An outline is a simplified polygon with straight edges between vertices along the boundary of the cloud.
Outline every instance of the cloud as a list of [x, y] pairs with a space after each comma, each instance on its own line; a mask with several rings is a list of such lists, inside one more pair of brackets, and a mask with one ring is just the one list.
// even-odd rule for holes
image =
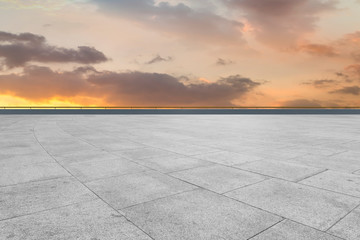
[[223, 66], [234, 64], [235, 63], [231, 60], [228, 60], [220, 58], [218, 58], [216, 64], [216, 65]]
[[29, 33], [14, 34], [6, 32], [0, 32], [0, 58], [4, 58], [4, 65], [10, 68], [23, 66], [29, 62], [56, 63], [69, 63], [69, 62], [86, 64], [103, 62], [108, 60], [106, 56], [101, 52], [92, 47], [84, 46], [79, 46], [77, 50], [48, 45], [45, 38], [42, 36]]
[[336, 75], [344, 80], [349, 83], [351, 82], [358, 81], [360, 82], [360, 64], [353, 64], [346, 66], [343, 71], [340, 71], [336, 73]]
[[69, 3], [71, 1], [65, 0], [55, 0], [57, 1], [51, 0], [0, 0], [0, 3], [6, 3], [13, 7], [18, 8], [27, 8], [25, 9], [32, 8], [38, 8], [48, 10], [53, 10], [60, 9]]
[[322, 107], [321, 102], [316, 100], [298, 99], [294, 99], [296, 100], [292, 100], [284, 102], [282, 104], [283, 107], [306, 107], [304, 108], [313, 107]]
[[173, 58], [169, 56], [165, 58], [164, 58], [159, 55], [157, 55], [157, 56], [150, 60], [151, 61], [146, 62], [146, 64], [152, 64], [162, 62], [168, 62], [173, 60]]
[[145, 28], [150, 28], [171, 37], [182, 38], [193, 41], [199, 41], [202, 43], [215, 43], [240, 44], [244, 43], [241, 30], [245, 26], [240, 21], [231, 20], [206, 10], [196, 10], [182, 3], [173, 5], [168, 2], [164, 1], [157, 4], [154, 0], [90, 0], [99, 6], [100, 10], [134, 22]]
[[358, 86], [350, 86], [348, 87], [344, 87], [340, 89], [335, 90], [328, 93], [337, 94], [343, 94], [356, 95], [356, 96], [360, 95], [360, 87]]
[[218, 81], [209, 83], [203, 82], [187, 83], [183, 83], [181, 78], [177, 78], [168, 74], [137, 72], [123, 72], [121, 73], [109, 71], [100, 72], [91, 67], [86, 67], [78, 68], [72, 71], [62, 72], [54, 71], [47, 67], [29, 66], [24, 68], [23, 74], [16, 74], [0, 75], [0, 94], [6, 94], [15, 96], [37, 102], [59, 97], [68, 99], [80, 97], [96, 98], [101, 100], [108, 105], [151, 106], [231, 106], [233, 100], [240, 99], [262, 84], [245, 77], [237, 75], [221, 78]]
[[333, 46], [326, 45], [322, 44], [303, 44], [305, 45], [300, 45], [298, 48], [299, 51], [305, 52], [311, 55], [329, 57], [333, 57], [338, 56], [338, 55]]
[[360, 64], [353, 64], [348, 66], [344, 69], [348, 72], [352, 74], [356, 75], [360, 77]]
[[257, 40], [270, 46], [282, 49], [292, 48], [297, 45], [297, 42], [303, 38], [305, 34], [312, 32], [316, 29], [316, 23], [320, 15], [325, 12], [334, 10], [337, 2], [337, 0], [223, 0], [228, 6], [241, 12], [246, 17], [250, 24], [254, 27]]
[[332, 86], [338, 83], [338, 81], [337, 80], [327, 79], [322, 79], [318, 80], [312, 80], [301, 83], [304, 85], [308, 85], [312, 86], [316, 88], [327, 88]]

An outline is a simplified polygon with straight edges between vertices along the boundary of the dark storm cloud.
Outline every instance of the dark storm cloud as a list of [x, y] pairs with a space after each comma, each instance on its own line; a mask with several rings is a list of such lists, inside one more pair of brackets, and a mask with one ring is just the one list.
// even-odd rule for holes
[[168, 62], [173, 60], [173, 58], [169, 56], [165, 58], [164, 58], [159, 55], [157, 55], [157, 56], [150, 60], [151, 61], [146, 62], [146, 64], [152, 64], [162, 62]]
[[360, 95], [360, 87], [358, 86], [351, 86], [347, 87], [344, 87], [340, 89], [335, 90], [328, 93], [337, 94], [335, 93], [341, 94], [356, 95], [356, 96]]
[[3, 58], [4, 65], [10, 68], [22, 66], [29, 62], [58, 63], [67, 63], [69, 62], [86, 64], [103, 62], [108, 60], [106, 56], [101, 52], [92, 47], [85, 46], [81, 46], [76, 49], [71, 49], [54, 46], [47, 44], [46, 39], [42, 36], [29, 33], [14, 34], [5, 32], [0, 32], [0, 58]]
[[316, 100], [300, 99], [297, 99], [293, 100], [287, 101], [282, 104], [283, 107], [322, 107], [322, 106], [320, 102]]
[[302, 37], [303, 34], [311, 32], [316, 28], [316, 23], [320, 14], [330, 10], [334, 10], [337, 0], [223, 0], [229, 7], [237, 9], [247, 18], [251, 25], [255, 26], [255, 33], [258, 40], [266, 44], [279, 48], [284, 48], [293, 47], [298, 39]]
[[56, 97], [89, 97], [103, 99], [105, 104], [114, 105], [121, 105], [142, 106], [146, 105], [159, 106], [169, 106], [173, 105], [182, 106], [232, 106], [231, 101], [242, 97], [261, 84], [250, 79], [237, 75], [219, 79], [217, 82], [209, 83], [183, 83], [181, 78], [177, 78], [167, 74], [136, 72], [126, 72], [120, 73], [108, 71], [100, 72], [91, 67], [84, 67], [66, 72], [57, 72], [45, 67], [28, 66], [24, 68], [23, 74], [0, 75], [0, 93], [12, 95], [30, 100], [38, 101], [50, 99]]
[[137, 23], [144, 27], [159, 31], [169, 36], [181, 37], [193, 41], [200, 41], [203, 43], [217, 43], [238, 44], [243, 42], [241, 30], [244, 26], [240, 21], [231, 20], [206, 10], [198, 11], [182, 3], [173, 5], [165, 1], [158, 4], [153, 0], [91, 0], [98, 5], [101, 11], [114, 14], [120, 17], [128, 19]]

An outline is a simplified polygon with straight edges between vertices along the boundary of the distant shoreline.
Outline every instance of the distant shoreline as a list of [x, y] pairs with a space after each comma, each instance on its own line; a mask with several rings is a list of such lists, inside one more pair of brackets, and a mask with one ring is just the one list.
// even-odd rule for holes
[[201, 108], [165, 109], [161, 108], [143, 109], [139, 108], [129, 109], [131, 108], [123, 109], [95, 109], [91, 108], [81, 109], [41, 109], [37, 108], [29, 109], [16, 109], [10, 108], [8, 109], [0, 109], [0, 114], [21, 114], [25, 115], [38, 114], [48, 114], [52, 115], [61, 114], [88, 115], [88, 114], [111, 115], [131, 114], [135, 115], [142, 114], [153, 114], [176, 115], [192, 114], [201, 115], [207, 115], [211, 114], [218, 115], [226, 114], [224, 115], [249, 114], [258, 114], [262, 115], [271, 114], [311, 114], [360, 114], [360, 108], [287, 108], [233, 108]]

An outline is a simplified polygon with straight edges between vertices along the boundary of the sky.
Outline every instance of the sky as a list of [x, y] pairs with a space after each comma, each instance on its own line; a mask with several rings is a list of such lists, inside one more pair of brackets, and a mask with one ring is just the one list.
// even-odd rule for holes
[[55, 0], [0, 0], [0, 106], [183, 106], [300, 107], [360, 107], [360, 0]]

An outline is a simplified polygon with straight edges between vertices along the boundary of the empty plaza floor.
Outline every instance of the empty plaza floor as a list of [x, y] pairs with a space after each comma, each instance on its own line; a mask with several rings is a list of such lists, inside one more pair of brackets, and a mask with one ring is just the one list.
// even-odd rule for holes
[[56, 239], [73, 240], [188, 240], [240, 240], [244, 239], [261, 240], [360, 240], [360, 115], [0, 115], [0, 240], [51, 240]]

